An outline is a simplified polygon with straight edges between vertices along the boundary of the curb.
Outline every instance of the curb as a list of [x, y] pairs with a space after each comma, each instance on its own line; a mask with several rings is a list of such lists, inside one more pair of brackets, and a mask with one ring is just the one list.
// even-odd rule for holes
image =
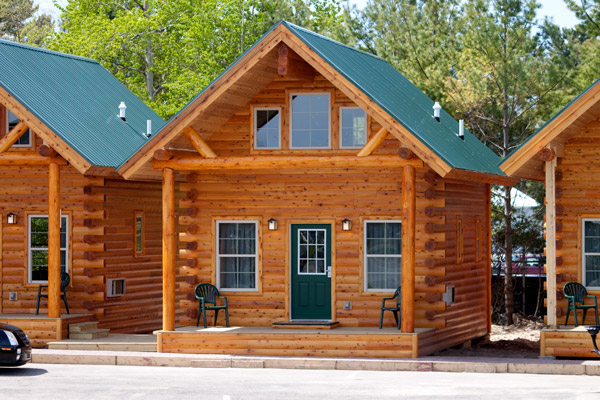
[[600, 361], [584, 360], [519, 359], [452, 357], [425, 357], [417, 359], [377, 359], [355, 358], [321, 358], [215, 355], [181, 354], [136, 352], [65, 350], [34, 349], [32, 353], [32, 363], [55, 364], [117, 365], [134, 366], [154, 366], [204, 368], [266, 368], [289, 369], [346, 370], [442, 372], [543, 374], [600, 376]]

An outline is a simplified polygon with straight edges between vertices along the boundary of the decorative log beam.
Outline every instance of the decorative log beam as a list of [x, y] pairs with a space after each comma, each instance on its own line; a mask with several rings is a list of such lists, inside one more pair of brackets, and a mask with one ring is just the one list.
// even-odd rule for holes
[[268, 156], [246, 157], [216, 158], [211, 159], [201, 158], [188, 158], [178, 157], [165, 161], [153, 160], [153, 167], [157, 169], [169, 168], [181, 171], [186, 170], [245, 170], [268, 169], [305, 168], [360, 168], [367, 167], [390, 168], [401, 168], [408, 165], [414, 167], [421, 167], [424, 163], [420, 160], [402, 160], [396, 156], [382, 155], [380, 156], [361, 157], [343, 156]]
[[556, 294], [556, 267], [557, 263], [556, 254], [556, 213], [555, 190], [556, 184], [555, 179], [556, 157], [550, 161], [545, 161], [546, 213], [546, 271], [547, 293], [547, 323], [551, 329], [557, 327], [557, 320], [556, 307], [557, 303]]
[[278, 76], [300, 80], [313, 81], [315, 76], [315, 70], [311, 67], [298, 57], [295, 59], [292, 57], [288, 47], [285, 43], [281, 42], [278, 48]]
[[174, 153], [172, 150], [161, 148], [163, 149], [158, 149], [155, 151], [153, 156], [155, 160], [164, 161], [168, 160], [174, 157]]
[[44, 144], [38, 147], [38, 152], [41, 156], [51, 158], [56, 157], [58, 154], [55, 150], [48, 145]]
[[47, 166], [53, 163], [62, 166], [67, 165], [67, 161], [59, 157], [54, 158], [42, 157], [38, 155], [32, 154], [26, 154], [20, 153], [16, 154], [12, 152], [9, 152], [0, 154], [0, 166]]
[[183, 130], [183, 134], [191, 143], [196, 150], [204, 157], [209, 158], [213, 158], [217, 157], [216, 153], [209, 146], [201, 137], [192, 127], [188, 126]]
[[384, 128], [380, 128], [376, 134], [364, 145], [357, 155], [359, 157], [364, 157], [372, 154], [375, 149], [379, 147], [386, 138], [388, 134], [388, 130]]
[[414, 333], [415, 307], [415, 258], [416, 224], [416, 197], [415, 168], [411, 165], [407, 165], [403, 167], [402, 186], [402, 241], [401, 246], [402, 255], [401, 266], [402, 270], [401, 277], [402, 294], [401, 305], [402, 310], [401, 329], [403, 333]]
[[175, 210], [175, 187], [174, 170], [166, 167], [163, 171], [162, 194], [162, 214], [163, 236], [163, 330], [167, 331], [171, 331], [175, 330], [175, 303], [176, 289], [175, 284], [176, 262], [176, 253]]
[[556, 154], [551, 148], [545, 147], [538, 151], [537, 155], [540, 160], [545, 161], [545, 162], [554, 160], [556, 158]]
[[0, 140], [0, 153], [4, 153], [30, 128], [22, 121], [21, 121]]
[[48, 318], [60, 318], [60, 277], [61, 271], [60, 242], [60, 171], [59, 166], [55, 163], [50, 163], [49, 168], [48, 210]]

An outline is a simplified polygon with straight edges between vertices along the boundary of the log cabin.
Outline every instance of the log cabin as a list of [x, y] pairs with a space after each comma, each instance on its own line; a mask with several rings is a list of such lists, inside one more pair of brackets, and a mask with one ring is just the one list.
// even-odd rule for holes
[[[490, 279], [490, 183], [514, 184], [497, 166], [500, 159], [386, 61], [281, 20], [183, 109], [116, 171], [127, 179], [163, 179], [163, 328], [158, 334], [158, 349], [163, 352], [361, 357], [419, 357], [487, 335], [491, 330]], [[213, 283], [228, 300], [230, 328], [196, 328], [198, 304], [193, 291], [197, 283]], [[392, 312], [384, 316], [385, 329], [379, 329], [382, 299], [390, 296], [401, 286], [401, 327], [398, 331]], [[226, 325], [223, 312], [217, 324]]]
[[[600, 169], [600, 102], [598, 98], [600, 91], [600, 81], [596, 81], [522, 144], [500, 164], [500, 168], [510, 177], [545, 182], [546, 290], [546, 311], [545, 321], [548, 327], [541, 332], [540, 352], [542, 356], [557, 357], [598, 357], [590, 351], [593, 347], [591, 338], [582, 325], [575, 327], [572, 311], [568, 322], [566, 318], [568, 305], [562, 289], [566, 283], [572, 281], [580, 283], [585, 286], [589, 294], [600, 296], [597, 244], [600, 225], [600, 200], [597, 182]], [[596, 324], [594, 311], [587, 311], [587, 324]], [[581, 325], [583, 316], [580, 310], [578, 319]]]
[[[155, 182], [126, 181], [114, 170], [146, 143], [149, 125], [158, 130], [166, 123], [96, 61], [0, 40], [0, 321], [18, 325], [27, 332], [34, 346], [44, 345], [49, 341], [66, 338], [69, 324], [95, 320], [100, 326], [118, 332], [148, 332], [161, 326], [161, 185]], [[70, 274], [70, 283], [66, 290], [70, 314], [66, 313], [60, 294], [61, 271]], [[48, 299], [41, 300], [40, 315], [35, 315], [39, 285], [48, 285]], [[122, 119], [119, 106], [126, 111]]]

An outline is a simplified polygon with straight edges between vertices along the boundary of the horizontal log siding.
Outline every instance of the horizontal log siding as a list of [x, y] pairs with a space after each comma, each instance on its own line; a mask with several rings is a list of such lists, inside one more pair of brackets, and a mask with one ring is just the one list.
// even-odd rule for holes
[[[486, 184], [448, 180], [444, 180], [444, 190], [435, 194], [435, 197], [444, 197], [446, 207], [441, 212], [444, 216], [444, 225], [436, 229], [444, 231], [445, 238], [443, 243], [436, 243], [439, 247], [444, 247], [445, 257], [441, 266], [445, 271], [445, 275], [437, 278], [436, 282], [445, 290], [446, 285], [455, 285], [455, 304], [446, 307], [443, 302], [440, 310], [429, 311], [429, 316], [445, 322], [445, 326], [441, 327], [431, 334], [419, 339], [419, 355], [426, 355], [438, 350], [461, 344], [469, 340], [484, 336], [488, 333], [488, 298], [489, 282], [487, 277], [491, 267], [488, 255], [490, 221], [487, 216], [488, 189]], [[463, 258], [457, 263], [457, 216], [462, 220], [463, 238]], [[480, 260], [477, 259], [476, 219], [480, 220]]]
[[599, 358], [599, 356], [592, 351], [593, 347], [593, 343], [591, 337], [584, 327], [581, 326], [571, 330], [555, 330], [545, 329], [540, 332], [540, 356], [546, 356], [576, 358]]
[[[27, 214], [48, 214], [48, 167], [22, 167], [3, 167], [0, 171], [0, 212], [2, 216], [2, 272], [1, 279], [2, 291], [1, 313], [35, 313], [38, 284], [27, 284]], [[67, 296], [71, 313], [88, 313], [92, 311], [83, 305], [101, 298], [104, 289], [102, 277], [90, 277], [83, 274], [84, 269], [97, 264], [102, 261], [85, 259], [84, 254], [95, 250], [97, 245], [84, 242], [84, 236], [104, 232], [84, 225], [84, 220], [90, 218], [102, 218], [102, 210], [90, 209], [84, 206], [85, 200], [91, 197], [83, 193], [85, 185], [102, 184], [102, 178], [84, 177], [71, 167], [61, 167], [60, 186], [62, 214], [69, 215], [70, 230], [69, 235], [70, 264], [68, 269], [72, 277]], [[17, 225], [6, 225], [6, 215], [11, 212], [18, 215]], [[47, 299], [42, 299], [40, 313], [47, 313]], [[9, 301], [9, 292], [17, 292], [17, 301]], [[64, 313], [64, 306], [61, 300], [61, 306]], [[101, 197], [92, 199], [101, 201]]]
[[[600, 140], [600, 123], [592, 122], [564, 144], [564, 156], [557, 159], [556, 176], [556, 220], [557, 260], [556, 264], [557, 282], [556, 286], [557, 294], [557, 324], [564, 324], [567, 310], [567, 302], [563, 294], [563, 285], [569, 281], [583, 282], [582, 272], [581, 233], [579, 222], [581, 217], [600, 218], [600, 191], [597, 180], [600, 176], [599, 144]], [[594, 321], [593, 313], [588, 312], [586, 322]], [[600, 296], [600, 291], [589, 291], [592, 295]], [[569, 323], [573, 324], [574, 320], [571, 312]], [[582, 312], [577, 315], [581, 324]]]
[[[110, 298], [103, 295], [85, 305], [101, 315], [99, 319], [99, 328], [110, 328], [113, 333], [141, 333], [159, 329], [162, 325], [162, 237], [161, 206], [161, 184], [154, 182], [138, 182], [110, 179], [106, 179], [102, 185], [91, 186], [86, 189], [97, 202], [87, 204], [87, 208], [92, 209], [103, 210], [103, 214], [91, 220], [92, 229], [99, 234], [87, 238], [95, 243], [97, 249], [84, 257], [91, 259], [89, 266], [83, 271], [86, 276], [97, 277], [104, 282], [109, 278], [125, 278], [126, 292], [124, 296]], [[135, 256], [135, 235], [134, 216], [136, 211], [142, 211], [144, 215], [144, 254]]]

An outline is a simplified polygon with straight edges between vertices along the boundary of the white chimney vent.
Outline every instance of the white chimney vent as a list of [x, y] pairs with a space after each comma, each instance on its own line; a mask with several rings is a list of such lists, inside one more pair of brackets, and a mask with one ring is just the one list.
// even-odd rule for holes
[[125, 103], [125, 102], [122, 101], [119, 105], [119, 116], [124, 122], [126, 119], [126, 111], [127, 107]]
[[439, 123], [440, 119], [440, 112], [442, 108], [439, 102], [436, 101], [432, 108], [433, 108], [434, 112], [434, 117]]
[[145, 135], [148, 139], [151, 136], [152, 132], [151, 133], [152, 127], [152, 123], [150, 119], [148, 119], [147, 122], [147, 129]]
[[464, 120], [460, 119], [462, 120], [459, 120], [459, 131], [458, 135], [460, 139], [464, 140]]

